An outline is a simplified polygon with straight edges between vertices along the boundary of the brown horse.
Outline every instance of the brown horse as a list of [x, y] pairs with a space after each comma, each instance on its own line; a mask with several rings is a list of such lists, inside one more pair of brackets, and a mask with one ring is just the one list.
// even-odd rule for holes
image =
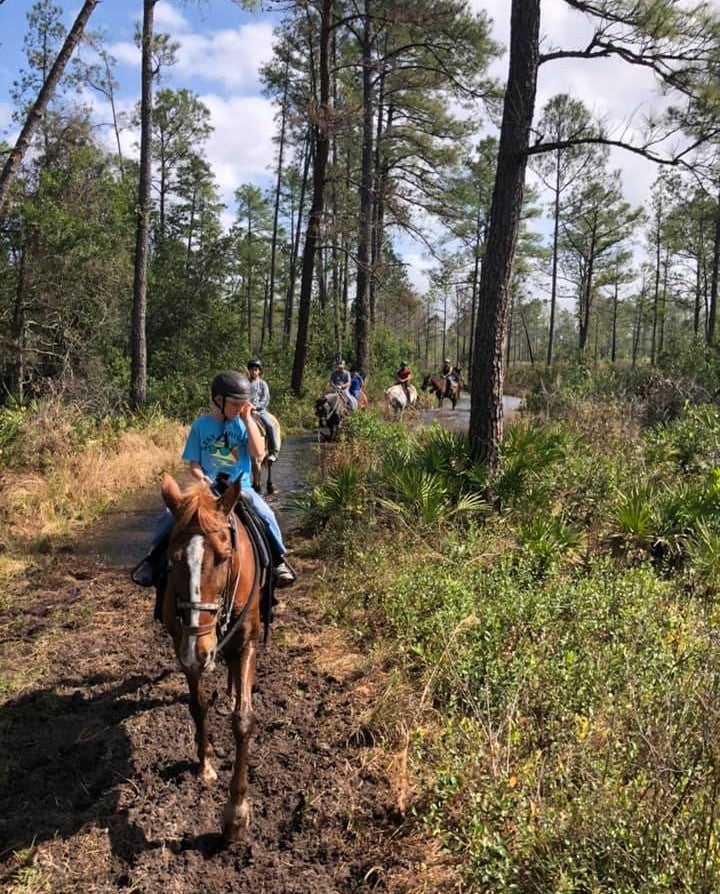
[[202, 674], [213, 667], [217, 657], [223, 653], [228, 667], [228, 695], [234, 698], [232, 724], [236, 746], [236, 754], [227, 803], [223, 811], [222, 830], [226, 841], [236, 841], [250, 825], [251, 809], [247, 795], [249, 742], [256, 723], [252, 707], [252, 692], [260, 627], [260, 580], [253, 546], [247, 532], [233, 510], [240, 496], [240, 484], [237, 480], [218, 498], [204, 485], [194, 485], [183, 493], [174, 478], [165, 474], [162, 486], [162, 495], [175, 520], [169, 547], [170, 564], [163, 604], [163, 622], [172, 637], [176, 653], [188, 683], [191, 714], [195, 724], [199, 765], [197, 773], [202, 783], [209, 784], [217, 779], [207, 725], [208, 701], [202, 687]]
[[[253, 417], [258, 425], [265, 438], [265, 445], [266, 451], [263, 459], [252, 459], [251, 466], [252, 487], [258, 493], [262, 493], [262, 472], [263, 468], [267, 470], [266, 491], [269, 495], [277, 492], [277, 487], [273, 484], [272, 475], [274, 463], [269, 462], [267, 458], [268, 454], [268, 441], [264, 423], [261, 417], [254, 415]], [[278, 419], [272, 414], [268, 414], [273, 422], [275, 428], [276, 440], [276, 452], [279, 452], [282, 444], [281, 429]]]
[[434, 393], [437, 399], [437, 407], [442, 407], [444, 398], [450, 399], [453, 410], [460, 396], [461, 386], [459, 382], [455, 380], [447, 380], [442, 374], [429, 374], [425, 376], [421, 388], [422, 390]]

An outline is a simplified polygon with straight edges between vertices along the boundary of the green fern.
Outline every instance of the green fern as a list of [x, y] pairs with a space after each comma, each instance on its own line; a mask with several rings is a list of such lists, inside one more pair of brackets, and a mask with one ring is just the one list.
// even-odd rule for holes
[[359, 515], [363, 512], [367, 498], [367, 494], [357, 467], [353, 465], [343, 465], [335, 468], [330, 472], [324, 482], [316, 486], [308, 493], [293, 495], [284, 503], [284, 508], [288, 511], [311, 516], [323, 521], [339, 514]]
[[546, 572], [556, 566], [560, 559], [573, 554], [581, 541], [581, 534], [578, 528], [569, 524], [560, 516], [551, 516], [545, 517], [539, 517], [520, 527], [518, 534], [518, 540], [525, 554], [533, 560], [538, 571]]

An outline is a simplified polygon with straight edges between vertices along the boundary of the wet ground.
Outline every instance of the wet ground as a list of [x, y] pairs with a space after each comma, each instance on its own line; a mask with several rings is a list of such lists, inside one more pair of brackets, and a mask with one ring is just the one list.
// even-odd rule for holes
[[[80, 550], [83, 555], [107, 566], [122, 566], [134, 564], [143, 556], [156, 519], [164, 506], [159, 491], [159, 484], [155, 482], [142, 490], [129, 495], [108, 512], [89, 535]], [[280, 455], [273, 469], [273, 480], [278, 490], [277, 494], [265, 497], [275, 510], [281, 513], [284, 496], [303, 487], [307, 476], [313, 472], [320, 472], [323, 459], [320, 441], [316, 432], [304, 432], [284, 439]], [[183, 467], [171, 470], [183, 487], [190, 483], [191, 479]], [[293, 516], [283, 517], [283, 530], [291, 530], [296, 521]]]

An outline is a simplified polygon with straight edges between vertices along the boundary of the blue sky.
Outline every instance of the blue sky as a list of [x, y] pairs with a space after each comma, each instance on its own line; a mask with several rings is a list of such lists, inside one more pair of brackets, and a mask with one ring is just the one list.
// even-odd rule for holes
[[[261, 94], [257, 73], [259, 66], [271, 56], [273, 22], [277, 17], [247, 13], [229, 0], [208, 0], [184, 3], [161, 0], [156, 7], [155, 19], [156, 31], [165, 31], [181, 43], [176, 66], [165, 70], [163, 85], [192, 89], [210, 109], [215, 131], [208, 145], [207, 154], [213, 165], [223, 197], [229, 201], [235, 188], [243, 182], [265, 178], [272, 159], [273, 108]], [[105, 45], [117, 60], [115, 72], [119, 85], [118, 97], [123, 110], [131, 111], [139, 96], [139, 53], [133, 41], [134, 30], [142, 14], [142, 3], [123, 0], [102, 0], [90, 18], [89, 30], [105, 32]], [[10, 89], [19, 69], [24, 63], [22, 47], [27, 27], [26, 15], [33, 5], [32, 0], [8, 0], [0, 6], [0, 133], [7, 140], [14, 139], [15, 129], [11, 122]], [[81, 6], [59, 3], [64, 9], [63, 22], [69, 27]], [[109, 120], [103, 113], [101, 97], [90, 95], [89, 99], [97, 108], [99, 120]], [[128, 131], [125, 136], [125, 148], [131, 154], [135, 135]]]
[[[177, 64], [166, 72], [165, 85], [192, 89], [209, 108], [214, 129], [205, 153], [214, 171], [224, 201], [231, 206], [233, 190], [245, 182], [269, 184], [274, 156], [274, 108], [261, 94], [257, 72], [260, 65], [271, 57], [273, 25], [279, 20], [278, 14], [247, 13], [229, 0], [160, 0], [155, 12], [156, 30], [167, 32], [181, 44]], [[615, 122], [621, 131], [632, 132], [636, 125], [628, 122], [632, 114], [641, 119], [654, 95], [649, 74], [612, 61], [594, 63], [567, 61], [542, 67], [538, 87], [538, 110], [556, 92], [569, 92], [582, 99], [591, 109]], [[142, 0], [102, 0], [90, 19], [90, 30], [106, 32], [106, 44], [118, 61], [116, 70], [121, 108], [131, 111], [139, 95], [139, 52], [133, 42], [134, 29], [142, 14]], [[6, 0], [0, 7], [0, 137], [12, 142], [17, 134], [11, 120], [10, 89], [23, 62], [22, 45], [27, 26], [26, 16], [34, 0]], [[587, 22], [560, 0], [544, 0], [542, 26], [546, 46], [580, 47], [588, 33]], [[622, 167], [627, 199], [636, 204], [646, 204], [650, 185], [657, 174], [653, 165], [627, 153], [615, 153], [612, 164]], [[495, 23], [494, 36], [501, 44], [507, 41], [510, 0], [470, 0], [475, 10], [486, 9]], [[407, 243], [402, 249], [414, 283], [421, 288], [426, 284], [423, 271], [428, 265], [421, 247]], [[69, 28], [81, 4], [54, 1], [64, 9], [64, 22]], [[507, 62], [507, 56], [493, 64], [493, 74], [505, 78]], [[87, 97], [97, 107], [98, 120], [109, 120], [97, 95]], [[125, 151], [132, 155], [135, 135], [128, 130], [124, 137]]]

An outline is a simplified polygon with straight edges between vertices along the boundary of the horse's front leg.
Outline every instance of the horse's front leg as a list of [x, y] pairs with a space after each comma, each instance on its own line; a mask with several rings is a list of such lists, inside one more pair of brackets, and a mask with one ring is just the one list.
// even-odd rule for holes
[[236, 747], [235, 761], [230, 785], [229, 798], [223, 813], [223, 836], [229, 842], [237, 841], [249, 826], [251, 821], [251, 806], [247, 797], [248, 781], [248, 757], [250, 740], [255, 727], [256, 719], [252, 709], [252, 688], [255, 676], [256, 656], [256, 640], [251, 640], [245, 644], [240, 655], [229, 659], [229, 667], [237, 697], [232, 717], [232, 724]]
[[217, 779], [217, 774], [212, 764], [213, 750], [209, 740], [207, 718], [209, 704], [201, 684], [201, 672], [194, 672], [185, 674], [188, 681], [190, 700], [190, 712], [195, 724], [195, 736], [199, 763], [197, 773], [199, 779], [205, 784], [210, 784]]

